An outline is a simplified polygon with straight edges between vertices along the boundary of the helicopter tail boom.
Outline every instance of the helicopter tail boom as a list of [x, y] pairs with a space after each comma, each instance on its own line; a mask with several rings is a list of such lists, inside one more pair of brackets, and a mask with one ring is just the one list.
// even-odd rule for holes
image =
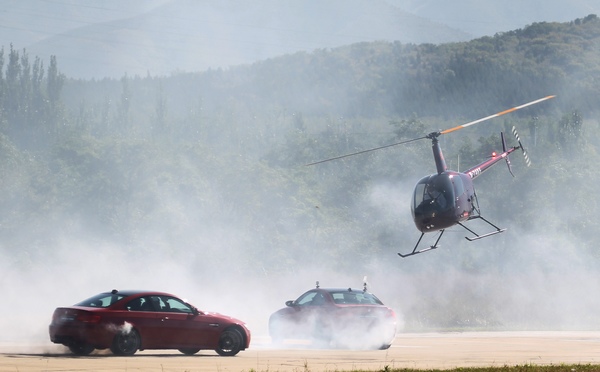
[[472, 179], [477, 177], [501, 160], [504, 159], [506, 160], [510, 170], [512, 175], [512, 172], [510, 166], [510, 162], [508, 158], [508, 155], [518, 149], [520, 147], [513, 147], [506, 149], [506, 145], [504, 140], [504, 136], [501, 132], [501, 134], [503, 145], [503, 152], [500, 154], [493, 154], [491, 158], [469, 169], [464, 172]]

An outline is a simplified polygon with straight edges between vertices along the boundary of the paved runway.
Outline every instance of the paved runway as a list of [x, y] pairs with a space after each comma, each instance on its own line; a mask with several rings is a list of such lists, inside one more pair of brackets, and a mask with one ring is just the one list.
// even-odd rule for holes
[[186, 356], [175, 351], [142, 351], [131, 357], [117, 357], [107, 353], [96, 353], [86, 357], [74, 357], [62, 348], [53, 344], [37, 345], [0, 343], [0, 371], [162, 371], [210, 371], [255, 372], [348, 371], [360, 369], [375, 371], [390, 368], [445, 369], [456, 367], [495, 366], [531, 364], [549, 365], [554, 364], [600, 364], [600, 332], [469, 332], [465, 333], [443, 333], [399, 334], [390, 349], [381, 351], [333, 350], [312, 350], [310, 344], [301, 342], [285, 344], [283, 349], [273, 349], [268, 338], [256, 338], [249, 349], [240, 353], [235, 357], [221, 357], [211, 351], [203, 351], [194, 356]]

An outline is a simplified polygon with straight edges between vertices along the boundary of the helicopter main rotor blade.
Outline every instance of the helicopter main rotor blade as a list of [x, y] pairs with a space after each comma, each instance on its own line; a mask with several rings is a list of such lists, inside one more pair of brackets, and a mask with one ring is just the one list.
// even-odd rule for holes
[[520, 105], [500, 112], [474, 121], [438, 132], [433, 132], [425, 136], [394, 143], [387, 145], [360, 151], [339, 156], [322, 160], [307, 164], [304, 166], [310, 166], [322, 163], [340, 159], [386, 148], [399, 145], [404, 144], [423, 139], [432, 139], [436, 138], [440, 135], [450, 133], [484, 121], [507, 114], [525, 107], [556, 97], [554, 94], [543, 98]]
[[481, 122], [494, 118], [504, 115], [537, 103], [556, 97], [555, 95], [550, 95], [537, 100], [526, 103], [522, 105], [511, 108], [497, 113], [477, 120], [464, 124], [448, 129], [441, 131], [440, 134], [445, 134], [456, 131]]
[[352, 156], [366, 153], [390, 147], [415, 141], [428, 138], [429, 137], [426, 136], [403, 141], [387, 145], [360, 151], [339, 156], [307, 164], [304, 166], [310, 166], [326, 162], [340, 159]]

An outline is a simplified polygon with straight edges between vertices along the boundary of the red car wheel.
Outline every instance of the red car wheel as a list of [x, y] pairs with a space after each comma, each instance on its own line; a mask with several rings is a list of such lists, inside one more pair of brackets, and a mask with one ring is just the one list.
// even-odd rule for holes
[[199, 348], [196, 348], [192, 349], [178, 349], [180, 352], [186, 355], [193, 355], [200, 351], [200, 349]]
[[130, 332], [120, 332], [114, 337], [113, 343], [111, 347], [111, 351], [116, 355], [129, 356], [134, 354], [139, 349], [141, 341], [138, 332], [133, 328]]
[[243, 348], [244, 344], [243, 338], [239, 331], [233, 328], [228, 328], [220, 335], [218, 347], [215, 351], [222, 356], [234, 356]]

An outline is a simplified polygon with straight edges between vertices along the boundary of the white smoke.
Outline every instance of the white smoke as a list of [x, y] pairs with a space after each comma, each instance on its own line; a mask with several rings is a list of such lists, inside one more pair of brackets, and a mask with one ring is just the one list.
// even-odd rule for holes
[[109, 331], [116, 334], [118, 333], [122, 334], [127, 335], [130, 333], [134, 326], [130, 323], [125, 321], [123, 324], [119, 325], [111, 323], [107, 324], [106, 327]]

